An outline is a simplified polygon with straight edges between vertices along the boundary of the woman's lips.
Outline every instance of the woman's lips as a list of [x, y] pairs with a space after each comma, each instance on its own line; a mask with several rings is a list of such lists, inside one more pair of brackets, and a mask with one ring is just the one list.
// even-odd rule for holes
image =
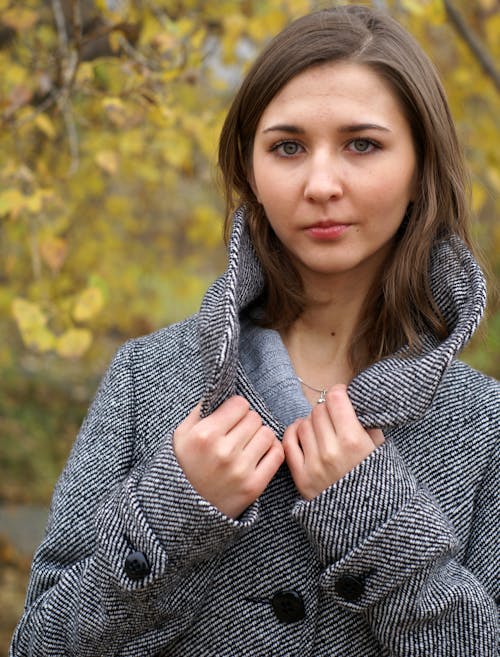
[[319, 222], [306, 228], [306, 232], [315, 239], [324, 240], [333, 240], [339, 238], [350, 226], [350, 224], [346, 224], [329, 221], [322, 222]]

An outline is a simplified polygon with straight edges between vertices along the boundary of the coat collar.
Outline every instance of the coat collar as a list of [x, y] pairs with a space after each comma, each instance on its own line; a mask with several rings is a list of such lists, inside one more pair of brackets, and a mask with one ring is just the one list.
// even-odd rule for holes
[[[428, 338], [418, 355], [404, 358], [393, 356], [378, 362], [358, 374], [349, 385], [348, 392], [360, 422], [366, 427], [379, 427], [385, 429], [418, 419], [427, 411], [443, 376], [453, 360], [469, 340], [479, 323], [485, 307], [486, 293], [484, 277], [472, 254], [457, 236], [437, 244], [431, 260], [430, 283], [432, 291], [440, 309], [451, 328], [450, 334], [441, 344]], [[261, 293], [264, 281], [263, 273], [250, 240], [243, 207], [234, 214], [226, 272], [210, 287], [203, 299], [198, 317], [198, 335], [205, 376], [202, 415], [207, 415], [228, 397], [235, 394], [238, 363], [238, 350], [240, 329], [239, 312]]]

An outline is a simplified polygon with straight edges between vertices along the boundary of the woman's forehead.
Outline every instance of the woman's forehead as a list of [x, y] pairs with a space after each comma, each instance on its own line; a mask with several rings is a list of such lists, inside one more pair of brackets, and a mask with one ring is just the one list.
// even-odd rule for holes
[[292, 78], [271, 100], [264, 110], [260, 118], [258, 130], [269, 130], [273, 123], [299, 118], [308, 122], [319, 119], [339, 120], [343, 123], [354, 123], [375, 124], [389, 128], [388, 123], [398, 123], [406, 121], [397, 95], [388, 82], [378, 73], [366, 65], [343, 61], [325, 64], [307, 69]]

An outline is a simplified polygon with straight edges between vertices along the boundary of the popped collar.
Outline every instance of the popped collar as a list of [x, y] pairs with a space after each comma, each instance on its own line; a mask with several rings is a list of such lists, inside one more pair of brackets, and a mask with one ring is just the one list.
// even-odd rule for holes
[[[424, 340], [424, 349], [414, 358], [391, 357], [374, 364], [357, 375], [349, 385], [348, 392], [361, 424], [366, 427], [378, 427], [384, 429], [420, 418], [428, 408], [445, 371], [470, 338], [480, 322], [486, 303], [486, 285], [481, 271], [465, 244], [457, 237], [440, 243], [435, 249], [431, 260], [430, 287], [440, 310], [449, 326], [450, 334], [440, 345], [431, 339]], [[260, 294], [263, 284], [263, 275], [252, 246], [242, 206], [234, 215], [232, 236], [229, 248], [229, 263], [226, 273], [210, 288], [203, 301], [199, 314], [198, 329], [206, 379], [203, 413], [208, 414], [230, 395], [234, 394], [238, 361], [239, 313]]]

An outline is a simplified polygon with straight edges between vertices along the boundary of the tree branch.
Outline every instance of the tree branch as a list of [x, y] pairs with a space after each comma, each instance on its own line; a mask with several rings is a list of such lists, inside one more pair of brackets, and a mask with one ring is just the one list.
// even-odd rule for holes
[[61, 60], [61, 71], [60, 92], [57, 96], [57, 105], [62, 114], [67, 134], [71, 161], [68, 173], [71, 174], [75, 173], [79, 165], [79, 146], [78, 137], [70, 100], [71, 89], [74, 83], [79, 63], [79, 52], [81, 36], [81, 18], [77, 1], [72, 3], [72, 22], [73, 36], [78, 50], [70, 47], [61, 0], [52, 0], [52, 7], [58, 34]]
[[457, 9], [450, 0], [444, 0], [444, 5], [449, 19], [458, 33], [466, 43], [471, 51], [478, 61], [484, 72], [493, 82], [498, 92], [500, 92], [500, 73], [497, 69], [493, 60], [479, 39], [471, 30]]
[[65, 19], [64, 14], [60, 0], [52, 0], [52, 9], [57, 29], [58, 38], [59, 42], [59, 47], [61, 54], [65, 55], [68, 50], [68, 37], [66, 31]]
[[81, 46], [82, 42], [82, 17], [80, 4], [80, 0], [72, 0], [71, 6], [72, 12], [71, 11], [72, 25], [73, 37], [78, 55], [80, 57]]
[[71, 161], [68, 173], [70, 175], [74, 174], [79, 169], [79, 140], [71, 105], [69, 99], [66, 97], [61, 97], [60, 108], [63, 116], [67, 134], [70, 154], [71, 156]]

